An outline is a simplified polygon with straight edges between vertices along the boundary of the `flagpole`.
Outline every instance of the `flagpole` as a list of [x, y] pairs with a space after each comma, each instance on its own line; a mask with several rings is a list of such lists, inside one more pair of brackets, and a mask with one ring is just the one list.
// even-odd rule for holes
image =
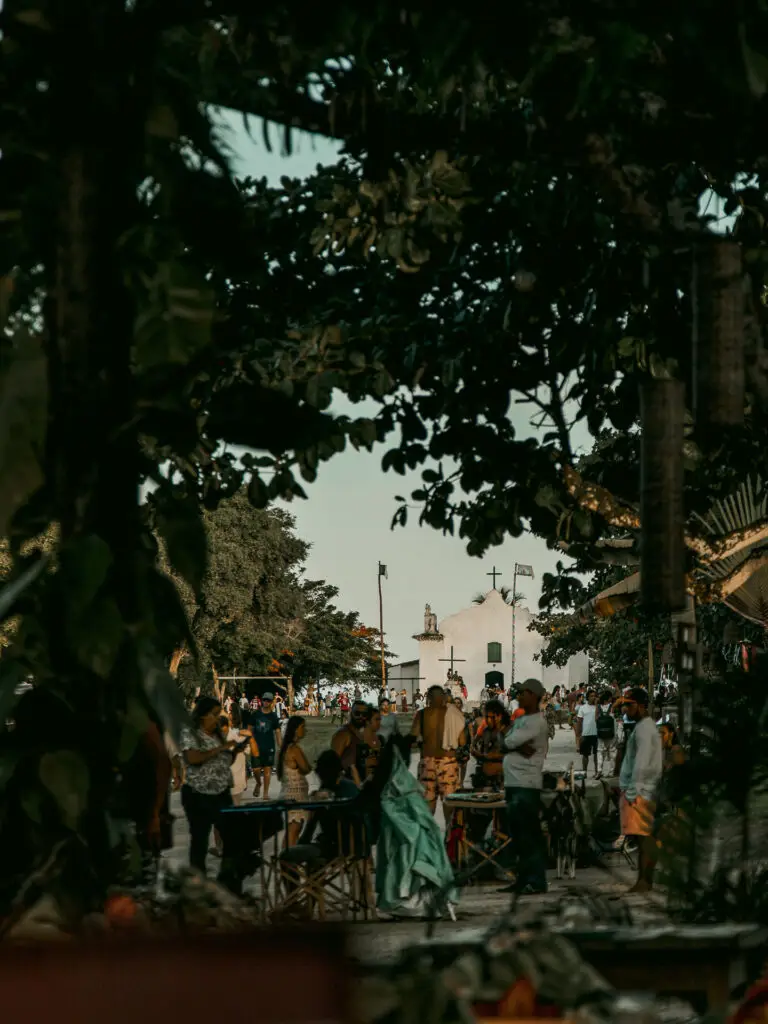
[[511, 680], [510, 687], [514, 690], [515, 680], [515, 664], [516, 620], [516, 594], [517, 562], [514, 562], [512, 598], [512, 635], [511, 658]]
[[512, 608], [512, 639], [511, 662], [511, 687], [515, 686], [516, 666], [516, 583], [518, 575], [534, 578], [533, 567], [525, 564], [519, 564], [515, 561], [513, 573]]

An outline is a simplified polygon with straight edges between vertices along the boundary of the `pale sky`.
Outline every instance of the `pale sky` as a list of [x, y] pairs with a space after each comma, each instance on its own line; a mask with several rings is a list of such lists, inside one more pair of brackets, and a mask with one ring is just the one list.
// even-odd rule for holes
[[[443, 535], [430, 527], [418, 527], [418, 511], [405, 528], [389, 529], [398, 494], [409, 495], [421, 482], [417, 473], [407, 479], [381, 469], [381, 459], [387, 447], [380, 444], [372, 453], [350, 449], [321, 464], [315, 484], [303, 484], [309, 499], [292, 502], [289, 507], [296, 517], [298, 534], [312, 545], [307, 568], [309, 578], [322, 578], [339, 587], [339, 606], [358, 611], [365, 625], [378, 626], [377, 564], [380, 560], [388, 566], [388, 578], [383, 580], [384, 626], [388, 644], [401, 662], [418, 656], [418, 644], [410, 637], [423, 629], [424, 604], [429, 602], [439, 621], [467, 606], [475, 594], [491, 588], [489, 573], [494, 565], [503, 573], [497, 583], [512, 586], [514, 562], [533, 565], [535, 578], [519, 580], [518, 590], [525, 594], [525, 603], [536, 612], [542, 572], [554, 571], [556, 561], [564, 557], [548, 549], [543, 541], [531, 535], [509, 540], [480, 559], [468, 557], [461, 539]], [[254, 123], [250, 138], [239, 115], [228, 118], [228, 140], [234, 154], [234, 167], [239, 176], [265, 177], [276, 183], [281, 175], [304, 177], [312, 173], [318, 163], [334, 163], [338, 150], [327, 141], [294, 134], [294, 153], [288, 158], [264, 148], [260, 123]], [[520, 434], [529, 433], [527, 409], [516, 409], [512, 419]], [[352, 414], [365, 415], [364, 409], [341, 400], [337, 407]]]

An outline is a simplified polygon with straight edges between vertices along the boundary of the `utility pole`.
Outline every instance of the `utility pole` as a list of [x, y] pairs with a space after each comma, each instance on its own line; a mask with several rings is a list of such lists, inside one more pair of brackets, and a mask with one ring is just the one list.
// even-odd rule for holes
[[386, 682], [385, 643], [384, 639], [383, 610], [382, 577], [387, 577], [387, 567], [379, 561], [378, 566], [378, 590], [379, 602], [380, 624], [380, 647], [381, 667], [382, 689], [386, 689]]

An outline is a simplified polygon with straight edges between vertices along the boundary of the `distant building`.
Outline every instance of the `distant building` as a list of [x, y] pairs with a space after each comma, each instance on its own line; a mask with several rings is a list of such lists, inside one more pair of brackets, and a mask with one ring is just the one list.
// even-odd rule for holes
[[[513, 610], [496, 589], [488, 591], [483, 600], [445, 618], [438, 627], [436, 614], [426, 605], [423, 631], [413, 637], [419, 642], [419, 663], [405, 662], [409, 669], [402, 674], [423, 677], [418, 684], [423, 694], [430, 685], [445, 684], [451, 671], [451, 652], [453, 648], [453, 669], [464, 680], [470, 700], [478, 701], [485, 686], [500, 685], [506, 690], [511, 683]], [[530, 676], [540, 680], [550, 692], [556, 685], [573, 686], [588, 679], [588, 659], [586, 653], [574, 656], [564, 668], [545, 668], [533, 658], [541, 649], [544, 640], [538, 633], [527, 630], [533, 616], [528, 608], [519, 605], [515, 610], [515, 682], [519, 683]]]
[[[387, 677], [389, 687], [394, 687], [399, 695], [402, 689], [406, 690], [409, 706], [413, 701], [414, 694], [421, 687], [418, 678], [420, 676], [418, 660], [412, 660], [388, 666]], [[424, 693], [423, 686], [420, 691]]]

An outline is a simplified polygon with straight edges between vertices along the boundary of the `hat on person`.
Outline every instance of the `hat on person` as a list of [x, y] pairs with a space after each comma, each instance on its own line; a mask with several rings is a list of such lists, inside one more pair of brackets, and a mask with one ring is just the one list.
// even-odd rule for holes
[[540, 681], [534, 678], [530, 678], [523, 681], [520, 685], [519, 690], [527, 690], [533, 693], [538, 697], [542, 697], [545, 693], [545, 689]]
[[636, 703], [642, 706], [647, 706], [649, 703], [649, 696], [647, 691], [641, 687], [635, 687], [628, 690], [625, 694], [623, 703]]
[[265, 692], [262, 696], [262, 701], [266, 702], [270, 702], [274, 699], [275, 695], [270, 692]]

